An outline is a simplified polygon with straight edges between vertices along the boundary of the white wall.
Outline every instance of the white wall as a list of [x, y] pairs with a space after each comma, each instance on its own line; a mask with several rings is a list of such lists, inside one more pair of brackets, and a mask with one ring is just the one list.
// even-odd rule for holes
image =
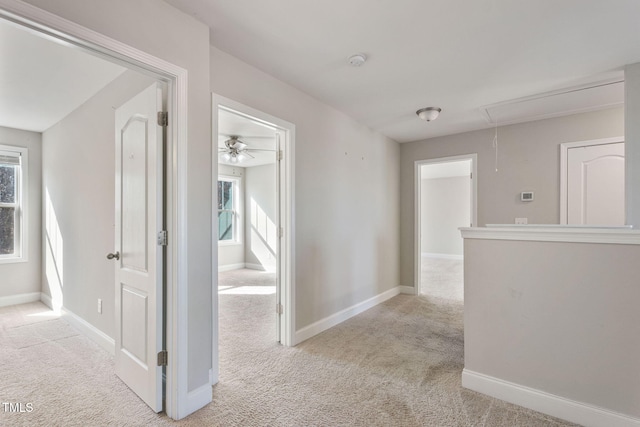
[[277, 231], [276, 226], [277, 222], [276, 177], [276, 164], [269, 164], [246, 169], [245, 231], [245, 262], [249, 268], [263, 269], [269, 271], [275, 271], [277, 258]]
[[626, 213], [626, 224], [632, 225], [636, 228], [640, 227], [640, 198], [637, 191], [640, 187], [640, 120], [637, 119], [640, 117], [640, 63], [625, 66], [625, 161], [626, 165], [625, 172], [625, 191]]
[[185, 234], [188, 257], [186, 275], [189, 282], [178, 284], [186, 287], [187, 300], [181, 308], [187, 311], [187, 337], [182, 337], [188, 348], [187, 372], [188, 380], [187, 390], [191, 391], [208, 384], [212, 358], [212, 331], [211, 327], [212, 305], [212, 230], [211, 226], [212, 210], [211, 111], [209, 59], [209, 28], [195, 19], [179, 11], [161, 0], [111, 0], [107, 1], [95, 0], [78, 1], [74, 0], [26, 0], [32, 4], [105, 35], [181, 67], [188, 71], [188, 89], [187, 98], [188, 114], [187, 175], [186, 186], [187, 214]]
[[[43, 180], [45, 195], [45, 267], [42, 279], [43, 291], [55, 299], [62, 292], [64, 307], [113, 338], [115, 333], [115, 287], [114, 264], [104, 256], [115, 250], [114, 220], [115, 216], [115, 109], [153, 83], [153, 79], [131, 71], [127, 71], [58, 123], [43, 133]], [[103, 300], [103, 313], [98, 315], [97, 308], [98, 297]]]
[[292, 123], [296, 126], [295, 144], [295, 245], [296, 329], [302, 328], [399, 285], [399, 147], [397, 143], [358, 123], [344, 114], [251, 66], [215, 48], [211, 48], [211, 86], [213, 92]]
[[0, 127], [0, 145], [26, 147], [28, 151], [28, 206], [28, 216], [26, 224], [28, 235], [28, 261], [26, 262], [0, 264], [0, 298], [40, 292], [41, 286], [41, 255], [42, 251], [41, 240], [42, 179], [41, 168], [42, 155], [41, 134], [22, 130]]
[[[560, 143], [597, 139], [624, 135], [624, 113], [622, 107], [502, 127], [498, 128], [499, 148], [498, 173], [495, 170], [493, 145], [494, 129], [489, 129], [435, 138], [423, 141], [401, 144], [400, 178], [401, 182], [401, 284], [413, 287], [414, 279], [414, 161], [474, 153], [478, 153], [477, 175], [478, 195], [477, 204], [478, 226], [495, 223], [514, 223], [515, 217], [527, 217], [529, 223], [548, 224], [559, 223], [559, 147]], [[531, 202], [520, 202], [520, 192], [526, 190], [535, 191], [535, 200]]]
[[[240, 237], [240, 242], [231, 244], [227, 243], [218, 245], [218, 266], [224, 268], [236, 268], [240, 265], [244, 265], [245, 261], [245, 241], [244, 224], [246, 216], [245, 205], [245, 198], [243, 194], [246, 190], [245, 181], [245, 174], [246, 168], [219, 164], [218, 167], [218, 176], [234, 177], [239, 180], [240, 188], [240, 197], [238, 201], [238, 218]], [[217, 212], [214, 212], [214, 219], [213, 223], [216, 224]]]
[[421, 185], [421, 219], [422, 223], [421, 248], [422, 253], [463, 256], [463, 240], [458, 229], [462, 227], [469, 227], [470, 223], [471, 200], [470, 181], [469, 175], [462, 177], [454, 177], [423, 179]]

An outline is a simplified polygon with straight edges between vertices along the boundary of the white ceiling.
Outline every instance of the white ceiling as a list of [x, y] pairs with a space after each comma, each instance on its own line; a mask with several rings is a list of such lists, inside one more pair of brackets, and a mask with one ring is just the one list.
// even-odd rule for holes
[[4, 20], [0, 19], [0, 126], [33, 131], [42, 132], [55, 124], [86, 101], [123, 72], [124, 68], [98, 58], [74, 47], [66, 46], [34, 34], [30, 31]]
[[224, 142], [232, 135], [238, 136], [239, 140], [247, 144], [247, 158], [241, 162], [236, 164], [225, 162], [219, 158], [219, 163], [243, 167], [250, 167], [268, 164], [275, 163], [275, 151], [276, 147], [275, 132], [274, 128], [270, 127], [241, 115], [222, 109], [218, 110], [218, 150], [226, 148]]
[[[609, 79], [620, 79], [624, 65], [640, 61], [639, 25], [640, 2], [636, 0], [549, 0], [527, 1], [499, 0], [410, 0], [388, 1], [352, 0], [303, 1], [297, 0], [166, 0], [171, 4], [194, 16], [210, 26], [212, 44], [350, 115], [355, 119], [399, 142], [404, 142], [489, 127], [482, 107]], [[425, 106], [439, 106], [443, 111], [438, 120], [427, 123], [416, 118], [415, 111]], [[362, 67], [350, 67], [346, 57], [358, 52], [365, 53], [369, 59]]]

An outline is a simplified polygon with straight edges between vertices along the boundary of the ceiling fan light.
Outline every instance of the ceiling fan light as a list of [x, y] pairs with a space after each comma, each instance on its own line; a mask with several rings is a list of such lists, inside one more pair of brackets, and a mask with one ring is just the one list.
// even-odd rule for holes
[[229, 162], [231, 158], [231, 155], [227, 152], [225, 152], [220, 155], [220, 159], [225, 162]]
[[239, 153], [237, 156], [238, 163], [239, 162], [241, 162], [246, 159], [246, 157], [243, 153]]
[[239, 161], [238, 157], [236, 156], [238, 155], [231, 155], [230, 158], [230, 162], [234, 164], [238, 163]]
[[427, 122], [435, 120], [439, 115], [441, 111], [441, 108], [435, 107], [427, 107], [425, 108], [419, 109], [416, 113], [421, 119], [427, 121]]

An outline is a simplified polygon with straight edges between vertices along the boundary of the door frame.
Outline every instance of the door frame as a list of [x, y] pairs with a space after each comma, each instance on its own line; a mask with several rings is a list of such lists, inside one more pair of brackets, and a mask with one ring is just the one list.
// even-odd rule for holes
[[[215, 167], [211, 177], [217, 177], [218, 154], [217, 149], [218, 121], [218, 112], [220, 108], [254, 121], [260, 122], [275, 128], [284, 134], [284, 141], [280, 141], [280, 148], [282, 155], [280, 166], [276, 168], [279, 174], [277, 191], [278, 201], [278, 215], [276, 227], [281, 227], [283, 231], [277, 256], [278, 272], [277, 276], [279, 281], [276, 285], [280, 290], [280, 302], [283, 306], [279, 333], [282, 344], [286, 346], [295, 346], [295, 279], [294, 246], [295, 238], [294, 163], [295, 125], [291, 123], [268, 114], [228, 98], [212, 93], [212, 163]], [[213, 280], [212, 298], [213, 358], [213, 383], [217, 383], [219, 378], [219, 354], [218, 347], [219, 336], [218, 283], [218, 244], [217, 237], [213, 235], [212, 248], [212, 270]], [[212, 184], [212, 212], [216, 212], [216, 186]]]
[[414, 237], [414, 291], [415, 295], [420, 295], [421, 273], [421, 246], [422, 224], [421, 217], [422, 213], [421, 204], [421, 197], [422, 187], [421, 170], [422, 166], [471, 160], [471, 210], [470, 215], [472, 227], [477, 226], [477, 153], [467, 154], [430, 159], [418, 160], [414, 162]]
[[624, 143], [624, 136], [620, 136], [616, 137], [606, 138], [601, 139], [561, 143], [560, 146], [560, 184], [559, 199], [560, 213], [559, 224], [564, 224], [565, 226], [568, 222], [568, 168], [568, 149], [592, 146], [620, 143], [620, 142]]
[[17, 0], [0, 0], [0, 18], [10, 21], [47, 37], [81, 49], [102, 58], [141, 72], [167, 84], [169, 121], [167, 128], [167, 145], [165, 202], [166, 206], [165, 222], [167, 226], [168, 240], [165, 263], [166, 287], [166, 349], [168, 353], [168, 364], [166, 368], [166, 383], [165, 412], [170, 418], [180, 419], [202, 406], [201, 402], [194, 402], [189, 397], [187, 367], [188, 354], [187, 339], [187, 292], [188, 286], [187, 263], [187, 187], [187, 71], [180, 67], [37, 7]]

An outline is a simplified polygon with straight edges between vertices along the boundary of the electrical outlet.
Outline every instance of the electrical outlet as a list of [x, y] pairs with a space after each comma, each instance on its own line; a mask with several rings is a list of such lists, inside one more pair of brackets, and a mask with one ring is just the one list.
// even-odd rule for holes
[[98, 313], [101, 314], [102, 314], [102, 299], [99, 298], [98, 301]]
[[528, 224], [528, 218], [515, 218], [515, 224], [517, 224], [521, 225]]

